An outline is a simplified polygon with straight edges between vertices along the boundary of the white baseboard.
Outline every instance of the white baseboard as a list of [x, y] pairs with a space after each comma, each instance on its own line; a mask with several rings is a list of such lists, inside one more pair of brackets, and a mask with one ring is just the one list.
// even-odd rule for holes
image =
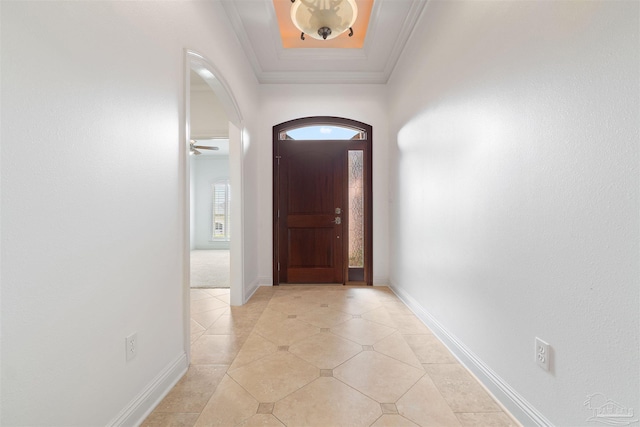
[[247, 287], [246, 292], [246, 296], [244, 299], [243, 303], [247, 303], [260, 286], [258, 277]]
[[259, 286], [273, 286], [273, 278], [270, 276], [263, 276], [258, 278], [259, 284]]
[[524, 426], [552, 427], [554, 425], [490, 368], [476, 355], [442, 325], [410, 295], [400, 288], [390, 285], [392, 290], [414, 313], [422, 322], [426, 324], [460, 362], [464, 366], [465, 366], [496, 399], [501, 404]]
[[187, 371], [188, 365], [186, 353], [182, 353], [180, 356], [159, 373], [143, 391], [126, 406], [114, 420], [107, 424], [108, 427], [131, 426], [139, 426], [165, 396]]

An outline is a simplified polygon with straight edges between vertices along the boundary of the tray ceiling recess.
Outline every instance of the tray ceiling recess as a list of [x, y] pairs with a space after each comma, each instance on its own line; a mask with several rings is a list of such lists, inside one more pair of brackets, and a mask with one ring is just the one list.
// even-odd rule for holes
[[414, 27], [425, 7], [427, 0], [356, 0], [358, 16], [353, 26], [353, 37], [348, 37], [348, 32], [330, 40], [317, 40], [308, 36], [301, 40], [301, 33], [291, 20], [290, 11], [293, 5], [291, 0], [225, 0], [223, 4], [228, 17], [259, 82], [266, 83], [386, 83]]

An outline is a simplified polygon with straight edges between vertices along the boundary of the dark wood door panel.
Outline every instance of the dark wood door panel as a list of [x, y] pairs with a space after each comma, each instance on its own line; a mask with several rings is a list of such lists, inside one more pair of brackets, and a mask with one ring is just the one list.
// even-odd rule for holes
[[324, 214], [333, 212], [335, 203], [332, 191], [326, 191], [335, 187], [333, 170], [335, 157], [312, 147], [306, 147], [304, 151], [297, 150], [288, 156], [286, 162], [288, 168], [285, 172], [288, 176], [287, 210], [289, 215], [302, 214]]
[[344, 203], [344, 186], [346, 158], [343, 144], [332, 144], [325, 141], [283, 141], [280, 147], [279, 184], [280, 264], [280, 281], [292, 283], [344, 283], [344, 241], [341, 237], [343, 230], [343, 225], [335, 219], [342, 216], [336, 213], [336, 208], [342, 208]]
[[311, 215], [307, 214], [301, 215], [296, 215], [288, 214], [287, 225], [290, 228], [319, 227], [333, 227], [335, 218], [335, 214], [321, 214]]
[[333, 227], [329, 228], [289, 228], [289, 245], [288, 268], [335, 268], [335, 256], [334, 245], [335, 233]]
[[293, 268], [288, 271], [288, 281], [282, 283], [303, 284], [318, 284], [331, 283], [342, 284], [344, 279], [337, 279], [333, 278], [333, 269], [321, 268]]

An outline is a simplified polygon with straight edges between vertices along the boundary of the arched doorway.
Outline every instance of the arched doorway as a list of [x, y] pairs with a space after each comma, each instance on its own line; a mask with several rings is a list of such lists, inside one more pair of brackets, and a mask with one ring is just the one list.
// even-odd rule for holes
[[230, 264], [229, 268], [230, 278], [229, 284], [231, 305], [242, 305], [244, 301], [243, 254], [243, 225], [242, 210], [243, 194], [242, 171], [242, 151], [243, 139], [242, 117], [234, 97], [224, 79], [211, 62], [197, 52], [185, 50], [185, 113], [184, 144], [181, 157], [184, 183], [183, 222], [184, 226], [183, 265], [184, 324], [185, 336], [185, 350], [190, 356], [190, 254], [191, 250], [190, 179], [189, 155], [193, 148], [190, 143], [192, 138], [190, 126], [190, 82], [192, 73], [196, 73], [211, 89], [222, 106], [228, 121], [228, 178], [228, 183], [234, 194], [233, 203], [229, 203], [230, 231]]
[[273, 284], [308, 284], [323, 283], [372, 285], [372, 126], [350, 119], [323, 116], [296, 119], [273, 126], [273, 151], [274, 155], [273, 172]]

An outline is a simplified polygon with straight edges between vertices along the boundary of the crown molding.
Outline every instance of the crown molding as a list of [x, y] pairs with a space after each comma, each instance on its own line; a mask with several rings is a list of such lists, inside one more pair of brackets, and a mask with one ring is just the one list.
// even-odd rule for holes
[[360, 60], [367, 59], [367, 55], [364, 48], [342, 49], [332, 49], [310, 48], [303, 49], [299, 48], [295, 49], [286, 49], [281, 47], [277, 53], [278, 58], [284, 60], [299, 60], [306, 61], [311, 60], [316, 61], [347, 60]]
[[374, 42], [372, 41], [376, 39], [378, 31], [382, 5], [382, 1], [374, 1], [369, 22], [369, 26], [367, 29], [367, 35], [365, 39], [363, 48], [365, 53], [368, 55], [374, 47]]
[[[306, 83], [313, 84], [323, 83], [330, 84], [385, 84], [390, 77], [417, 23], [423, 14], [428, 0], [408, 0], [403, 4], [404, 18], [395, 15], [395, 22], [392, 28], [384, 28], [384, 15], [398, 10], [394, 0], [374, 0], [369, 26], [364, 45], [361, 49], [326, 49], [318, 48], [296, 49], [285, 49], [281, 41], [275, 9], [272, 0], [255, 0], [251, 2], [254, 9], [249, 12], [241, 6], [239, 0], [223, 0], [222, 4], [232, 26], [258, 81], [264, 84], [302, 84]], [[265, 37], [260, 40], [253, 40], [245, 25], [258, 25]], [[386, 37], [395, 37], [395, 41], [390, 40], [383, 49], [385, 57], [380, 57], [380, 45]], [[257, 7], [263, 7], [263, 18], [258, 19], [255, 13]], [[243, 21], [242, 13], [250, 13], [249, 17], [244, 17], [248, 22]], [[252, 27], [254, 39], [256, 29]], [[332, 69], [327, 71], [328, 63]], [[400, 18], [402, 23], [398, 24]]]
[[388, 56], [385, 68], [385, 73], [387, 76], [387, 81], [392, 74], [409, 39], [414, 32], [416, 24], [420, 21], [429, 0], [414, 0], [412, 4], [409, 12], [406, 16], [401, 28], [401, 32], [389, 56]]
[[264, 72], [257, 76], [258, 80], [261, 84], [385, 84], [388, 80], [389, 76], [382, 72], [373, 71], [373, 72], [362, 71], [346, 72], [337, 71], [325, 72], [308, 71], [302, 72], [281, 71], [279, 72]]
[[236, 6], [236, 2], [233, 0], [223, 0], [222, 3], [224, 9], [230, 21], [236, 35], [253, 69], [256, 76], [257, 77], [262, 70], [260, 64], [248, 35]]

